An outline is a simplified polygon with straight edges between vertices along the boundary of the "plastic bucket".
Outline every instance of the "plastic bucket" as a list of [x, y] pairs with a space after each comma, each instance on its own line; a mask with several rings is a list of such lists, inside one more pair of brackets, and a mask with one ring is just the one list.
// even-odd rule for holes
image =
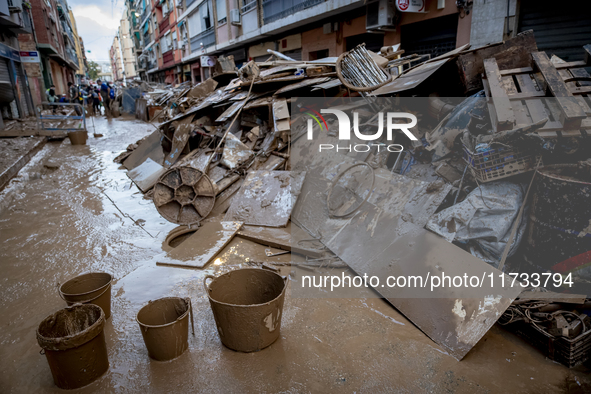
[[140, 310], [135, 318], [138, 323], [146, 346], [150, 357], [159, 361], [164, 361], [173, 359], [181, 355], [188, 347], [188, 331], [189, 313], [192, 313], [191, 302], [189, 298], [169, 297], [151, 301]]
[[87, 133], [85, 130], [82, 130], [78, 131], [68, 132], [68, 138], [69, 138], [72, 145], [85, 145], [88, 137]]
[[[279, 337], [285, 290], [287, 286], [287, 277], [283, 277], [273, 271], [255, 268], [243, 268], [226, 273], [218, 277], [214, 277], [209, 275], [204, 278], [204, 286], [207, 293], [222, 343], [227, 347], [234, 350], [245, 352], [251, 352], [260, 350], [274, 343]], [[214, 280], [207, 286], [207, 279]]]
[[89, 384], [104, 374], [109, 368], [108, 354], [103, 330], [105, 322], [105, 315], [101, 308], [93, 304], [83, 305], [78, 304], [61, 310], [49, 316], [41, 322], [37, 330], [37, 340], [44, 352], [50, 367], [56, 386], [63, 389], [75, 389]]
[[78, 303], [86, 304], [91, 303], [99, 306], [104, 310], [106, 320], [111, 316], [111, 286], [113, 278], [111, 274], [98, 272], [96, 273], [90, 273], [81, 275], [69, 280], [60, 286], [59, 290], [60, 297], [66, 301], [68, 306]]

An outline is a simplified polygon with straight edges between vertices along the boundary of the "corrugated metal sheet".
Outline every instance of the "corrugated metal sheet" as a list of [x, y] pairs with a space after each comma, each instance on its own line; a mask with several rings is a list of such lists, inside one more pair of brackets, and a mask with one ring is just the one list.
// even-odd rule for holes
[[591, 2], [587, 1], [569, 2], [559, 2], [548, 0], [522, 0], [519, 16], [520, 20], [519, 27], [519, 32], [527, 30], [533, 30], [539, 51], [545, 51], [550, 58], [554, 54], [566, 61], [572, 61], [583, 60], [583, 53], [582, 46], [591, 43]]
[[6, 60], [0, 57], [0, 104], [7, 104], [14, 100], [14, 93], [13, 88], [10, 77], [8, 65]]

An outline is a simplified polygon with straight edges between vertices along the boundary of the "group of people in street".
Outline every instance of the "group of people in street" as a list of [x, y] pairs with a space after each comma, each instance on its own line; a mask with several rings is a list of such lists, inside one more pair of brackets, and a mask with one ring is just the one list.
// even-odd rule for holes
[[[111, 118], [111, 102], [116, 96], [115, 88], [111, 82], [103, 81], [99, 79], [94, 84], [92, 81], [87, 84], [76, 85], [68, 81], [68, 97], [65, 93], [60, 96], [56, 93], [56, 89], [53, 84], [46, 91], [46, 97], [48, 102], [53, 103], [74, 103], [82, 105], [88, 115], [94, 116], [103, 114], [102, 108], [104, 108], [104, 115]], [[52, 112], [56, 113], [58, 106], [52, 105]], [[76, 107], [76, 112], [80, 115], [82, 114], [80, 107]]]

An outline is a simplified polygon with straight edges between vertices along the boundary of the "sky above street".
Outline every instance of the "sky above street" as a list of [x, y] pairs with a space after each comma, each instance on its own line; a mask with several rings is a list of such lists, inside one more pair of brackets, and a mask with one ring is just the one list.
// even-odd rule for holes
[[87, 59], [95, 61], [109, 61], [109, 50], [113, 42], [113, 38], [117, 33], [124, 6], [124, 0], [67, 0], [75, 18], [78, 34], [83, 38]]

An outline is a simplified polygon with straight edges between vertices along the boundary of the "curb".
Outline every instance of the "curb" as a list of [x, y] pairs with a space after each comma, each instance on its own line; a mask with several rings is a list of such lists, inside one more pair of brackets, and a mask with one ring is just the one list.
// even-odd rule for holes
[[27, 153], [22, 156], [11, 166], [3, 172], [0, 176], [0, 192], [13, 177], [17, 175], [20, 170], [42, 149], [48, 141], [48, 137], [45, 137], [32, 147]]

